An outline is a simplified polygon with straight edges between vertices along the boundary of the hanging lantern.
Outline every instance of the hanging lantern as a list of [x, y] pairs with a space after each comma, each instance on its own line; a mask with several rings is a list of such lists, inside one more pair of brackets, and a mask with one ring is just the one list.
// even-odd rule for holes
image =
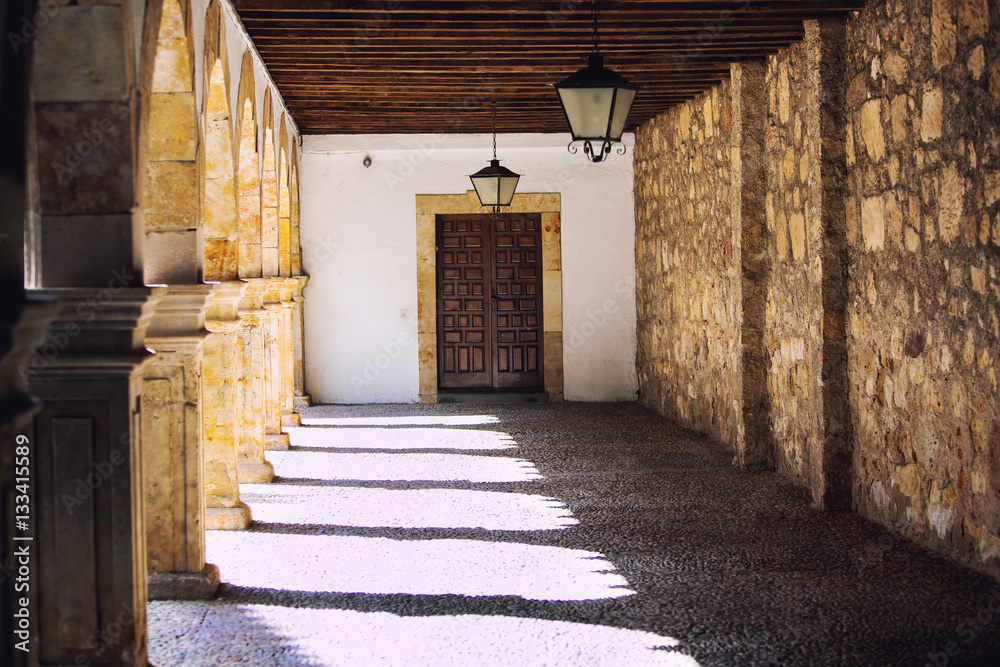
[[[575, 142], [583, 142], [584, 153], [594, 162], [602, 162], [610, 152], [612, 144], [620, 142], [638, 87], [603, 65], [603, 58], [598, 49], [598, 8], [595, 0], [593, 12], [594, 18], [594, 49], [588, 60], [588, 66], [554, 85], [573, 137], [569, 150], [576, 153]], [[624, 154], [624, 146], [620, 146], [619, 153]]]
[[498, 218], [504, 207], [510, 206], [520, 175], [500, 165], [499, 161], [496, 156], [496, 103], [492, 101], [491, 106], [493, 110], [493, 157], [489, 165], [470, 176], [473, 185], [482, 206], [489, 209], [491, 217]]

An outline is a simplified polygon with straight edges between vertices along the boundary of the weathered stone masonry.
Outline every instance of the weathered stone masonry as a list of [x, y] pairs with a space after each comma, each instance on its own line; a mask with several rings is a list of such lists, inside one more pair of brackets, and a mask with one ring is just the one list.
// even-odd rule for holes
[[[770, 58], [762, 75], [765, 104], [760, 109], [744, 88], [757, 84], [753, 66], [734, 66], [732, 80], [639, 129], [635, 151], [639, 344], [637, 362], [643, 403], [731, 445], [740, 465], [768, 464], [811, 490], [817, 506], [852, 509], [975, 568], [1000, 577], [1000, 419], [998, 415], [1000, 214], [1000, 3], [981, 0], [875, 2], [845, 22], [807, 22], [805, 40]], [[755, 225], [757, 176], [764, 180], [763, 229]], [[763, 375], [754, 366], [758, 345], [768, 355]], [[758, 174], [754, 150], [762, 145], [764, 169]], [[754, 294], [764, 294], [763, 318]]]

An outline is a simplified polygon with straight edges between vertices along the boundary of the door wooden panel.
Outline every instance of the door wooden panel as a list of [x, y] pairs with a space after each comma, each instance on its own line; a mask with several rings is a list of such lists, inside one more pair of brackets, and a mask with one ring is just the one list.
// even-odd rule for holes
[[441, 387], [460, 388], [488, 387], [492, 381], [490, 357], [492, 338], [489, 329], [490, 292], [488, 288], [489, 276], [489, 227], [481, 216], [439, 216], [437, 234], [439, 383]]
[[541, 250], [540, 217], [512, 214], [495, 221], [493, 237], [493, 322], [495, 358], [493, 369], [493, 386], [499, 388], [530, 388], [542, 386], [541, 340]]
[[437, 220], [438, 371], [439, 388], [492, 389], [539, 389], [544, 386], [542, 364], [541, 239], [539, 214], [511, 214], [494, 221], [485, 215], [438, 215]]

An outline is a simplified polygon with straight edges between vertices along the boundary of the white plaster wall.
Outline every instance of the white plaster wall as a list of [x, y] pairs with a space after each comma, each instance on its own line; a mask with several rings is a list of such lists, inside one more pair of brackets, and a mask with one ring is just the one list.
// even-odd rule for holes
[[[316, 403], [416, 402], [418, 398], [415, 195], [420, 194], [460, 194], [472, 188], [468, 176], [489, 163], [492, 139], [485, 135], [401, 135], [353, 136], [304, 136], [300, 163], [301, 235], [304, 270], [311, 278], [305, 293], [305, 357], [307, 389]], [[634, 235], [632, 136], [627, 134], [628, 155], [613, 155], [598, 165], [566, 151], [569, 135], [503, 135], [498, 138], [498, 156], [504, 165], [523, 175], [516, 191], [561, 193], [565, 398], [578, 401], [636, 400], [635, 356]], [[361, 163], [365, 154], [373, 159], [367, 170]]]

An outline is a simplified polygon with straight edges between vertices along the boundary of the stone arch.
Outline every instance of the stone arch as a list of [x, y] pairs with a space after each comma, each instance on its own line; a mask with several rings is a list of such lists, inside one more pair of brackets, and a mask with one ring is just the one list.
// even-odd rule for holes
[[153, 50], [152, 71], [143, 73], [149, 87], [143, 166], [140, 172], [142, 186], [139, 199], [144, 221], [144, 281], [148, 284], [187, 284], [200, 282], [202, 271], [200, 248], [199, 143], [193, 69], [193, 46], [189, 37], [191, 33], [189, 5], [186, 0], [164, 0], [160, 13], [150, 12], [146, 27], [146, 42]]
[[284, 277], [291, 277], [291, 202], [289, 188], [288, 147], [289, 137], [284, 116], [283, 114], [279, 123], [280, 135], [278, 162], [278, 221], [279, 263], [280, 275]]
[[239, 236], [239, 220], [237, 204], [232, 123], [229, 92], [230, 86], [225, 43], [225, 36], [218, 3], [214, 1], [206, 12], [204, 90], [205, 163], [204, 174], [203, 222], [203, 268], [205, 281], [226, 281], [238, 278]]
[[302, 266], [300, 236], [300, 209], [298, 171], [298, 152], [297, 147], [293, 141], [291, 148], [291, 156], [289, 168], [290, 224], [291, 275], [295, 276], [302, 275]]
[[237, 185], [238, 209], [238, 272], [240, 278], [256, 278], [262, 276], [261, 247], [261, 207], [260, 164], [258, 148], [256, 93], [252, 59], [249, 51], [244, 52], [237, 106], [240, 116], [238, 127], [239, 135]]
[[279, 257], [278, 230], [279, 224], [277, 174], [274, 134], [274, 112], [271, 92], [269, 88], [264, 94], [263, 141], [263, 165], [261, 175], [261, 194], [262, 216], [261, 225], [262, 267], [263, 275], [267, 277], [279, 276]]

